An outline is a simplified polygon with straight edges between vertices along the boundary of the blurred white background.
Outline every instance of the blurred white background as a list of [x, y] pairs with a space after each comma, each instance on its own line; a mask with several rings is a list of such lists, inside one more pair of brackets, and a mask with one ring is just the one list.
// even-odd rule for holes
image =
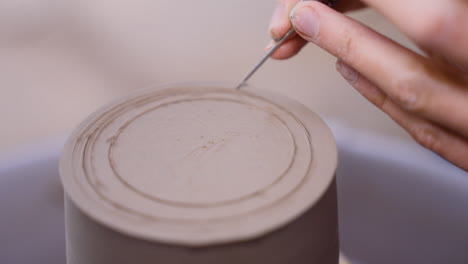
[[[25, 144], [72, 130], [88, 114], [104, 104], [135, 89], [158, 83], [185, 81], [238, 81], [263, 53], [268, 39], [267, 29], [270, 16], [275, 5], [275, 0], [236, 0], [232, 1], [194, 0], [89, 0], [71, 1], [49, 0], [0, 0], [0, 86], [2, 90], [0, 101], [0, 151], [6, 151], [20, 144]], [[354, 127], [369, 129], [382, 133], [407, 139], [407, 135], [390, 120], [367, 102], [339, 76], [335, 69], [334, 58], [312, 45], [308, 45], [299, 55], [288, 61], [268, 61], [251, 81], [254, 86], [283, 93], [300, 101], [323, 116], [340, 120]], [[396, 30], [377, 14], [370, 10], [351, 15], [400, 42], [409, 43]]]

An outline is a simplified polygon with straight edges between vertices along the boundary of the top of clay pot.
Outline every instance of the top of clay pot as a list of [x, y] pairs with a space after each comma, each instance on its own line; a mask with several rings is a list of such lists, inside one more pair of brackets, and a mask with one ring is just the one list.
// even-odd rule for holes
[[92, 218], [120, 232], [150, 240], [184, 245], [199, 246], [244, 240], [260, 236], [274, 230], [291, 221], [311, 207], [320, 197], [332, 180], [336, 163], [336, 150], [332, 136], [325, 124], [313, 113], [300, 104], [283, 97], [256, 90], [237, 91], [218, 87], [214, 85], [175, 85], [171, 88], [146, 90], [130, 96], [95, 113], [77, 129], [66, 145], [61, 160], [61, 177], [67, 194], [79, 208]]

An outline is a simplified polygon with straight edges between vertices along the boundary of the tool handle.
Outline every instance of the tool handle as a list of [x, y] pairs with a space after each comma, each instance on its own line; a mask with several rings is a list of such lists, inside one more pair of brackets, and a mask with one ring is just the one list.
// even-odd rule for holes
[[324, 4], [329, 6], [332, 7], [335, 5], [338, 0], [317, 0]]

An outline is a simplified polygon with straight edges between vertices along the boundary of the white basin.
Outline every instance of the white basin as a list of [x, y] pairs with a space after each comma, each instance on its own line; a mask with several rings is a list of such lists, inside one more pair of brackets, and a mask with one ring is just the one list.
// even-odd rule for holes
[[355, 264], [468, 264], [468, 173], [459, 169], [427, 150], [414, 143], [383, 137], [366, 132], [347, 129], [334, 125], [333, 129], [339, 148], [339, 165], [337, 173], [338, 180], [340, 241], [342, 249]]
[[[466, 264], [468, 260], [468, 173], [456, 168], [429, 152], [414, 144], [350, 129], [337, 123], [331, 122], [332, 129], [337, 139], [339, 150], [339, 167], [337, 172], [339, 197], [340, 235], [342, 249], [354, 263], [403, 264], [429, 264], [434, 263]], [[63, 214], [63, 196], [57, 169], [58, 157], [64, 138], [59, 138], [28, 147], [14, 153], [0, 155], [0, 263], [11, 264], [29, 263], [46, 264], [65, 263], [65, 248]]]

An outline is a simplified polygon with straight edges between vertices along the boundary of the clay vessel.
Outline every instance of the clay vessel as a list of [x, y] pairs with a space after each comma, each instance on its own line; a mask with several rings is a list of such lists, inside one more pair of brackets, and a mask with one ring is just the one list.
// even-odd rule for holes
[[77, 128], [69, 139], [63, 151], [60, 163], [60, 172], [66, 195], [67, 264], [117, 264], [121, 263], [208, 264], [260, 263], [279, 264], [338, 264], [338, 249], [336, 188], [334, 177], [337, 161], [336, 146], [330, 130], [317, 115], [299, 103], [283, 96], [250, 87], [240, 91], [217, 84], [176, 84], [165, 87], [143, 90], [113, 103], [94, 113]]

